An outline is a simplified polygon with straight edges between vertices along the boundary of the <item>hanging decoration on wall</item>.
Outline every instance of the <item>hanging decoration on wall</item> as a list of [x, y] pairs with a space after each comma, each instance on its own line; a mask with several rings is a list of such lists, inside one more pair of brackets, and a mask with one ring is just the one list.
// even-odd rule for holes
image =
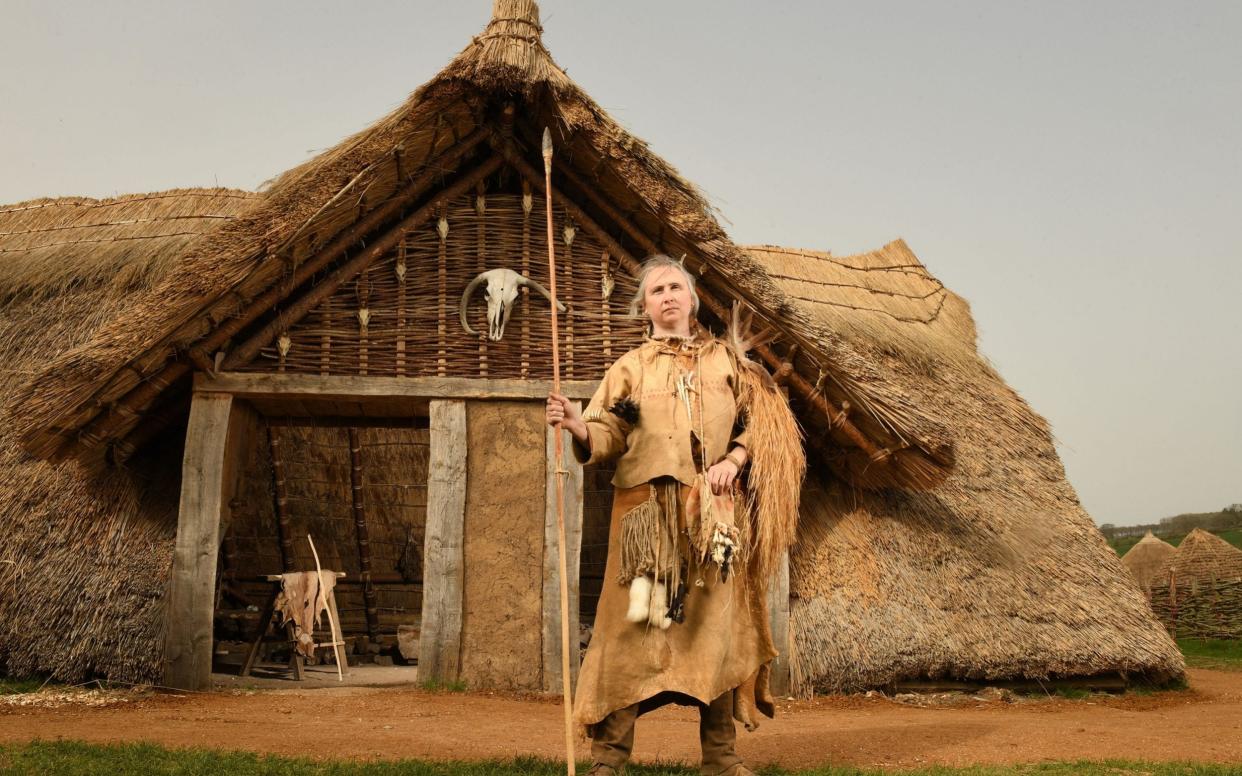
[[[487, 317], [488, 323], [488, 339], [495, 341], [501, 340], [519, 290], [523, 285], [538, 292], [551, 301], [551, 294], [544, 286], [508, 268], [498, 268], [485, 271], [474, 278], [466, 288], [461, 298], [459, 313], [461, 326], [469, 333], [476, 336], [481, 336], [471, 328], [467, 320], [467, 308], [472, 296], [479, 286], [485, 286], [485, 295], [488, 307]], [[558, 310], [564, 312], [566, 308], [563, 304], [558, 302]]]

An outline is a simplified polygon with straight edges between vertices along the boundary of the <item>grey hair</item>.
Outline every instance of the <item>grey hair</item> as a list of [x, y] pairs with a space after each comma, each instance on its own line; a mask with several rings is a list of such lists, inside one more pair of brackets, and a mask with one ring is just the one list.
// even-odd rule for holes
[[647, 280], [651, 273], [656, 270], [668, 267], [674, 268], [680, 271], [684, 277], [690, 293], [692, 303], [691, 316], [697, 315], [700, 304], [699, 297], [696, 290], [694, 277], [687, 269], [682, 260], [672, 258], [664, 254], [654, 254], [645, 259], [640, 268], [637, 280], [637, 289], [630, 303], [629, 312], [632, 317], [639, 317], [645, 312], [644, 304]]

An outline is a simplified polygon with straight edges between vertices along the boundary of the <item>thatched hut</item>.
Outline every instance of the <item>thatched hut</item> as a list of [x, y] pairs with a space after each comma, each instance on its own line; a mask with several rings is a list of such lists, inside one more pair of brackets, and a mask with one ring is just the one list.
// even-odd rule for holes
[[1147, 531], [1143, 538], [1128, 550], [1122, 558], [1122, 563], [1133, 576], [1142, 589], [1147, 590], [1160, 579], [1161, 570], [1176, 550], [1173, 545], [1155, 536], [1152, 531]]
[[[977, 354], [968, 306], [934, 279], [901, 242], [857, 257], [734, 245], [695, 188], [588, 97], [549, 57], [532, 0], [495, 0], [492, 22], [446, 68], [381, 121], [284, 175], [231, 220], [183, 247], [172, 266], [134, 283], [120, 304], [73, 308], [72, 334], [40, 329], [14, 345], [11, 361], [27, 368], [8, 383], [10, 476], [4, 546], [17, 548], [0, 568], [0, 657], [13, 670], [42, 670], [65, 676], [93, 672], [188, 687], [206, 686], [220, 603], [255, 572], [305, 563], [291, 540], [307, 527], [335, 548], [333, 561], [359, 583], [353, 628], [376, 638], [402, 617], [419, 628], [419, 672], [478, 685], [556, 689], [560, 682], [551, 439], [541, 424], [550, 349], [545, 301], [533, 285], [520, 289], [502, 337], [484, 338], [467, 332], [488, 330], [481, 304], [458, 309], [479, 273], [504, 267], [544, 284], [539, 132], [551, 126], [558, 154], [552, 180], [567, 394], [587, 398], [609, 362], [635, 343], [640, 327], [624, 314], [638, 258], [655, 251], [681, 256], [700, 279], [703, 324], [719, 330], [733, 301], [749, 306], [781, 339], [755, 353], [785, 387], [806, 432], [811, 455], [801, 545], [771, 585], [774, 627], [783, 654], [773, 680], [803, 691], [873, 686], [926, 677], [1010, 679], [1128, 674], [1161, 679], [1181, 674], [1181, 658], [1066, 483], [1048, 428]], [[591, 619], [607, 528], [608, 471], [569, 467], [571, 618]], [[55, 318], [56, 294], [82, 291], [71, 270], [81, 244], [64, 255], [69, 281], [10, 316], [9, 330]], [[180, 475], [167, 462], [181, 449]]]
[[1160, 582], [1180, 586], [1210, 584], [1220, 581], [1242, 580], [1242, 551], [1220, 537], [1201, 528], [1195, 528], [1187, 535], [1156, 572]]

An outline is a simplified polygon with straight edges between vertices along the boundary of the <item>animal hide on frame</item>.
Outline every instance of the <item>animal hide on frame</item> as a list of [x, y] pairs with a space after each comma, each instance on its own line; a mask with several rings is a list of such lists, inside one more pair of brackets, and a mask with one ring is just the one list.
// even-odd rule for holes
[[313, 631], [320, 623], [320, 614], [328, 609], [329, 599], [337, 580], [336, 571], [326, 570], [319, 571], [291, 572], [282, 575], [280, 592], [276, 601], [276, 610], [281, 614], [282, 623], [291, 621], [294, 625], [295, 647], [305, 657], [313, 657], [314, 645]]

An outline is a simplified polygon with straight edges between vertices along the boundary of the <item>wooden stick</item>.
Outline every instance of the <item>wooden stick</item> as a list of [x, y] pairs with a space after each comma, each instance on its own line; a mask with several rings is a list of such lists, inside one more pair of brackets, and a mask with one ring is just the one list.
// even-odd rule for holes
[[[333, 615], [331, 604], [325, 595], [325, 602], [329, 620], [332, 642], [338, 675], [338, 681], [343, 681], [342, 661], [340, 651], [340, 643], [344, 636], [338, 638], [337, 624]], [[318, 591], [322, 590], [323, 582], [322, 571], [318, 554], [310, 534], [307, 537], [315, 561], [318, 587], [316, 597], [318, 597]], [[312, 640], [313, 638], [313, 624], [312, 626]]]
[[[556, 484], [561, 637], [563, 701], [568, 775], [574, 776], [576, 769], [572, 721], [572, 699], [569, 650], [569, 603], [567, 577], [566, 535], [564, 513], [564, 478], [568, 473], [563, 464], [563, 433], [559, 424], [554, 431], [555, 462], [557, 475]], [[553, 219], [551, 173], [553, 149], [550, 130], [545, 127], [542, 146], [545, 174], [545, 196], [547, 220], [547, 239], [549, 270], [549, 290], [551, 298], [551, 315], [553, 378], [553, 392], [560, 394], [560, 375], [558, 314]]]

